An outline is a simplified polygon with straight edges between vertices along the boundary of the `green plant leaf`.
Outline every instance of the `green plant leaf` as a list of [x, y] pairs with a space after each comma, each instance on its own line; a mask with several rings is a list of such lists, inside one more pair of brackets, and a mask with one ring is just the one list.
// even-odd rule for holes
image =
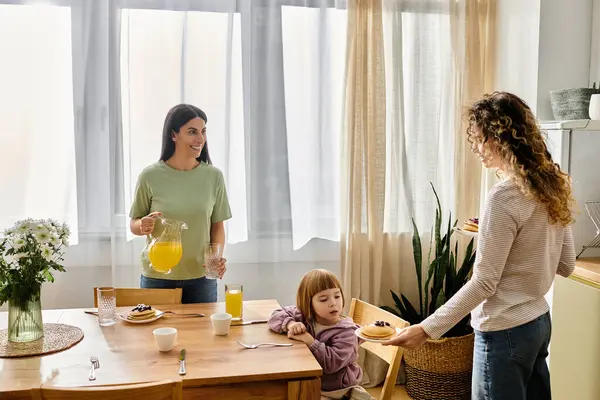
[[402, 317], [406, 319], [407, 315], [407, 312], [399, 297], [392, 291], [390, 289], [390, 291], [396, 307], [399, 311], [401, 316]]
[[[446, 296], [451, 296], [456, 276], [456, 268], [455, 253], [450, 253], [450, 264], [446, 271], [445, 286], [444, 291]], [[456, 249], [458, 244], [456, 243]]]
[[434, 313], [437, 308], [437, 300], [439, 295], [443, 288], [443, 284], [447, 268], [448, 260], [448, 246], [443, 247], [443, 252], [440, 256], [434, 273], [430, 307], [429, 311], [430, 315]]
[[46, 280], [53, 283], [54, 282], [54, 278], [51, 272], [47, 270], [44, 273], [44, 278], [45, 276]]
[[439, 291], [441, 292], [439, 293], [436, 301], [436, 309], [440, 307], [446, 302], [446, 298], [443, 291]]
[[392, 307], [387, 306], [383, 305], [381, 305], [380, 308], [397, 316], [402, 317], [402, 316], [398, 310]]
[[441, 231], [442, 215], [442, 210], [440, 202], [439, 197], [432, 182], [429, 182], [435, 196], [437, 205], [436, 211], [435, 226], [435, 231], [436, 253], [436, 258], [440, 255], [442, 251]]
[[408, 299], [403, 295], [401, 295], [403, 302], [404, 305], [410, 320], [417, 321], [421, 322], [423, 318], [421, 316], [415, 309]]
[[476, 253], [473, 249], [474, 245], [474, 239], [472, 238], [467, 246], [462, 264], [456, 275], [455, 283], [454, 284], [452, 294], [456, 293], [465, 283], [469, 280], [476, 257]]
[[430, 284], [433, 277], [439, 261], [439, 259], [437, 258], [429, 265], [428, 270], [427, 278], [424, 286], [425, 298], [424, 302], [427, 314], [423, 316], [424, 318], [430, 315], [429, 308], [429, 300]]
[[414, 218], [412, 218], [413, 230], [412, 244], [413, 246], [413, 254], [417, 278], [419, 299], [419, 303], [420, 315], [423, 315], [423, 308], [422, 269], [422, 250], [421, 241], [418, 229]]

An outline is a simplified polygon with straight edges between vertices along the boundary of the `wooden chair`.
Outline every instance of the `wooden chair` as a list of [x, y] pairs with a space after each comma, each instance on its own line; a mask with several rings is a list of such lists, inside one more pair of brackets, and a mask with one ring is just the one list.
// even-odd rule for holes
[[41, 388], [32, 390], [32, 400], [129, 400], [133, 399], [156, 400], [182, 400], [182, 381], [176, 381], [166, 380], [156, 382], [132, 385], [110, 386], [74, 387], [70, 388]]
[[[383, 346], [379, 343], [363, 342], [361, 346], [389, 363], [388, 371], [378, 400], [391, 400], [393, 394], [403, 353], [403, 348], [395, 346]], [[351, 304], [349, 315], [356, 324], [363, 326], [378, 320], [386, 321], [398, 328], [405, 328], [410, 324], [399, 317], [388, 312], [378, 307], [354, 298], [353, 297]]]
[[[138, 304], [163, 305], [182, 304], [182, 288], [171, 289], [121, 288], [116, 288], [116, 307], [129, 306], [135, 306]], [[97, 300], [97, 287], [94, 287], [94, 307], [98, 307]]]

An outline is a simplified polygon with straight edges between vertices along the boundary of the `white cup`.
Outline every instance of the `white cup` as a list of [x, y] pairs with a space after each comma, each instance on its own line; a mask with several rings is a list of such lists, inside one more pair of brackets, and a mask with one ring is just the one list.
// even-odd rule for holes
[[217, 335], [227, 335], [229, 331], [232, 317], [232, 315], [228, 313], [216, 313], [211, 315], [211, 320], [214, 332]]
[[159, 351], [163, 352], [167, 352], [171, 351], [174, 346], [177, 334], [177, 329], [169, 327], [158, 328], [153, 330], [153, 334]]

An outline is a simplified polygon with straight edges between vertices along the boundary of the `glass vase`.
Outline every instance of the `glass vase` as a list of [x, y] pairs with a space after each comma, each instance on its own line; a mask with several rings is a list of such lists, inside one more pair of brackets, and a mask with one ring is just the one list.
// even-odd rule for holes
[[32, 297], [38, 299], [24, 302], [9, 301], [8, 316], [8, 340], [14, 342], [28, 342], [37, 340], [43, 336], [43, 326], [41, 306], [40, 295]]

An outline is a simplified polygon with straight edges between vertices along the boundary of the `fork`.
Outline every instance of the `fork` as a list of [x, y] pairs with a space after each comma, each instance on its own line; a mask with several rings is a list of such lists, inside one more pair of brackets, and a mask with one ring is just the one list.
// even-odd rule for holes
[[99, 361], [97, 356], [94, 356], [90, 357], [91, 368], [88, 379], [93, 382], [96, 378], [95, 373], [95, 369], [100, 368]]
[[238, 344], [245, 348], [250, 349], [255, 349], [261, 346], [266, 346], [285, 347], [289, 347], [293, 345], [290, 343], [268, 343], [250, 344], [246, 344], [239, 341], [237, 341]]
[[155, 318], [157, 318], [165, 314], [173, 314], [178, 316], [191, 317], [204, 317], [205, 315], [201, 313], [184, 313], [182, 314], [171, 311], [163, 311], [157, 314], [156, 314]]

